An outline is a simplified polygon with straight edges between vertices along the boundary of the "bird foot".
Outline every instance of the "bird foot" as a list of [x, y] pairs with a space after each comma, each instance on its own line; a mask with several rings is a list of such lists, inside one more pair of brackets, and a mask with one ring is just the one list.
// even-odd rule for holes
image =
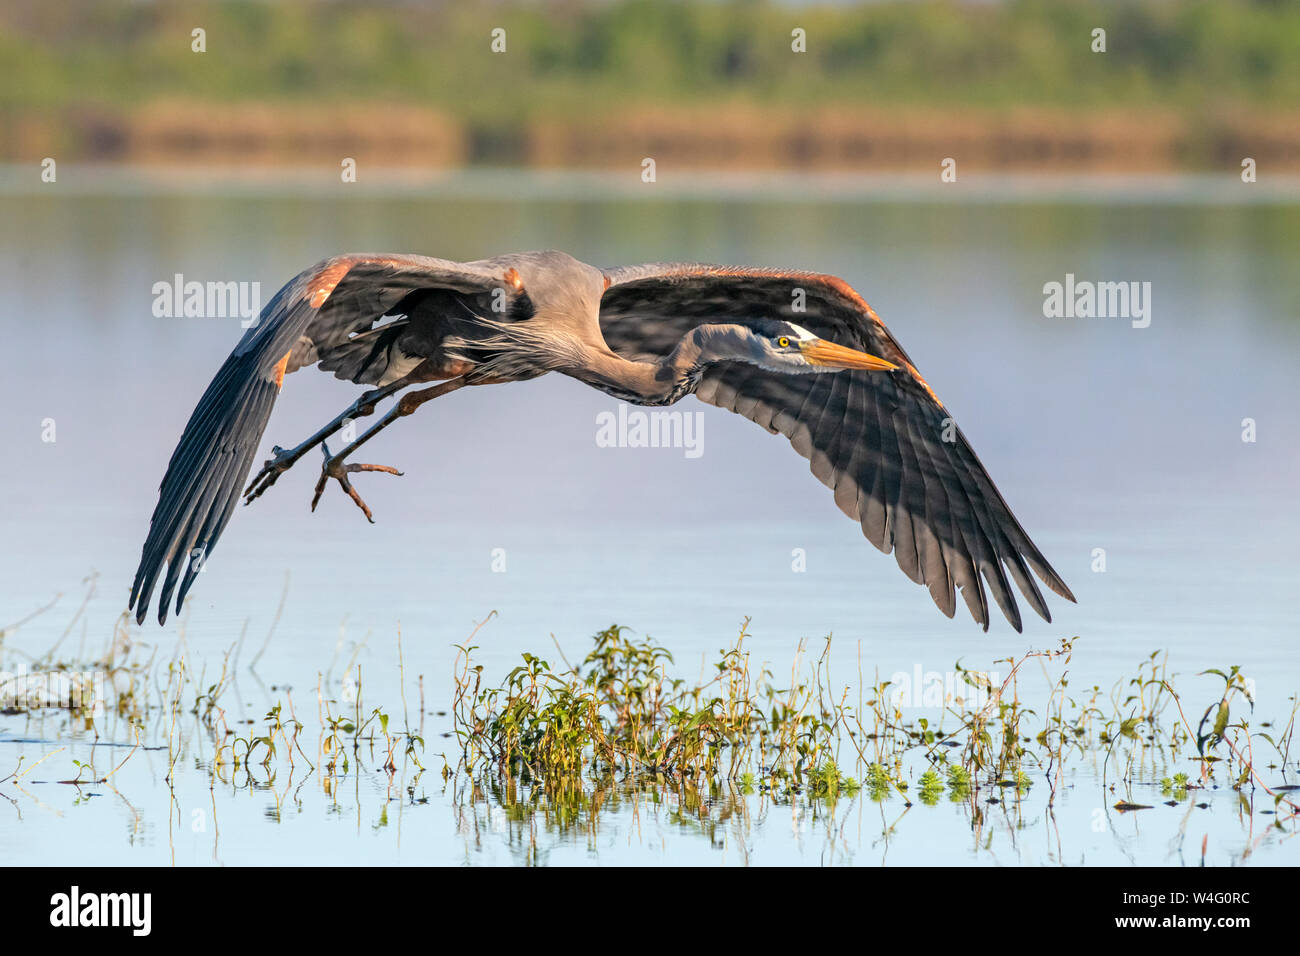
[[260, 471], [256, 474], [243, 493], [246, 506], [264, 493], [275, 483], [279, 476], [290, 468], [300, 455], [293, 450], [286, 450], [277, 445], [272, 448], [272, 458], [265, 461]]
[[322, 442], [322, 448], [325, 458], [320, 479], [317, 483], [310, 508], [314, 512], [330, 478], [339, 482], [340, 486], [360, 509], [370, 523], [375, 523], [371, 510], [353, 487], [347, 475], [351, 473], [366, 472], [380, 472], [401, 476], [402, 472], [390, 466], [359, 463], [344, 463], [343, 456], [332, 456], [326, 443]]
[[267, 491], [286, 470], [311, 449], [336, 432], [352, 419], [371, 415], [375, 411], [376, 403], [406, 385], [399, 381], [391, 385], [364, 393], [350, 406], [328, 424], [297, 446], [287, 450], [275, 445], [272, 450], [272, 457], [265, 462], [243, 493], [245, 506]]

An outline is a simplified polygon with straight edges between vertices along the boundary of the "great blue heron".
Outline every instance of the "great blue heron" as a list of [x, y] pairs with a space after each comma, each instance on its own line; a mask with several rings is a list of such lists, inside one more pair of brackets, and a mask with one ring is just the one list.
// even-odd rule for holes
[[[164, 477], [130, 598], [141, 623], [165, 563], [157, 618], [163, 624], [175, 588], [177, 611], [234, 509], [285, 374], [313, 364], [355, 383], [374, 386], [318, 432], [291, 450], [278, 448], [242, 493], [248, 505], [310, 449], [320, 444], [326, 456], [311, 508], [333, 478], [372, 521], [371, 511], [352, 486], [348, 474], [396, 469], [346, 460], [375, 434], [425, 402], [465, 386], [526, 380], [554, 371], [571, 376], [623, 401], [644, 405], [670, 405], [690, 393], [786, 436], [872, 543], [885, 552], [952, 617], [958, 588], [975, 620], [988, 630], [987, 588], [1017, 631], [1022, 622], [1007, 572], [1042, 618], [1052, 619], [1029, 568], [1056, 593], [1073, 601], [1071, 592], [1024, 531], [945, 408], [869, 305], [845, 281], [816, 273], [685, 264], [658, 264], [600, 270], [558, 251], [509, 255], [466, 263], [409, 255], [345, 255], [328, 259], [302, 272], [279, 291], [218, 371], [189, 420]], [[413, 384], [439, 383], [404, 395], [375, 424], [335, 455], [324, 442], [353, 418], [372, 414], [377, 403]]]

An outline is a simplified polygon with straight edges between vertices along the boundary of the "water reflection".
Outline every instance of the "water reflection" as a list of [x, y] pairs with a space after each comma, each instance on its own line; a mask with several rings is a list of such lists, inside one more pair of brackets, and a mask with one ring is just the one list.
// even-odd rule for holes
[[[4, 194], [0, 250], [0, 314], [11, 364], [0, 386], [4, 549], [0, 551], [0, 627], [22, 621], [63, 591], [59, 604], [4, 635], [5, 667], [55, 646], [82, 660], [112, 640], [166, 459], [197, 397], [239, 334], [238, 320], [154, 319], [150, 288], [175, 274], [278, 285], [308, 263], [341, 250], [418, 251], [462, 260], [514, 249], [558, 247], [597, 264], [680, 259], [795, 266], [838, 273], [865, 292], [957, 417], [1016, 512], [1081, 600], [1022, 635], [946, 620], [865, 541], [785, 444], [721, 410], [703, 407], [703, 457], [601, 448], [594, 439], [604, 398], [558, 377], [453, 401], [384, 447], [408, 475], [375, 491], [373, 529], [340, 505], [307, 511], [314, 475], [289, 473], [256, 507], [238, 512], [180, 622], [125, 634], [164, 661], [180, 650], [210, 684], [232, 652], [230, 726], [257, 735], [288, 684], [301, 722], [314, 729], [319, 671], [330, 696], [346, 666], [363, 665], [368, 698], [400, 702], [396, 634], [403, 633], [411, 722], [425, 739], [425, 772], [380, 753], [329, 785], [304, 763], [265, 777], [257, 763], [219, 771], [192, 723], [176, 722], [171, 741], [187, 740], [169, 787], [168, 735], [149, 736], [108, 787], [64, 785], [82, 762], [135, 744], [128, 724], [92, 739], [44, 715], [0, 715], [0, 775], [66, 747], [41, 768], [0, 786], [14, 813], [0, 833], [10, 857], [230, 863], [264, 860], [266, 828], [276, 819], [276, 852], [297, 862], [572, 861], [594, 852], [610, 862], [881, 862], [1198, 862], [1203, 835], [1211, 862], [1288, 859], [1265, 835], [1268, 806], [1239, 807], [1232, 791], [1164, 795], [1156, 766], [1136, 771], [1133, 800], [1153, 809], [1121, 814], [1099, 796], [1102, 767], [1078, 766], [1050, 809], [1042, 786], [996, 805], [843, 796], [831, 806], [803, 795], [698, 791], [635, 778], [556, 795], [442, 772], [438, 752], [454, 749], [444, 707], [457, 644], [494, 608], [479, 656], [494, 673], [554, 638], [572, 656], [609, 620], [625, 621], [696, 663], [750, 615], [755, 657], [785, 663], [800, 639], [833, 633], [867, 686], [874, 674], [981, 667], [1078, 634], [1071, 686], [1108, 688], [1148, 652], [1161, 649], [1202, 699], [1214, 686], [1203, 670], [1240, 664], [1263, 699], [1281, 706], [1300, 684], [1293, 639], [1300, 421], [1291, 411], [1300, 338], [1300, 206], [1119, 202], [930, 202], [888, 193], [638, 198], [607, 192], [318, 194], [154, 192]], [[1152, 325], [1044, 318], [1042, 285], [1068, 274], [1152, 282]], [[308, 372], [291, 378], [264, 442], [288, 444], [353, 397], [330, 377]], [[78, 582], [97, 568], [100, 584], [82, 608]], [[508, 549], [509, 573], [492, 571], [491, 549]], [[807, 552], [807, 573], [791, 573], [792, 548]], [[1241, 441], [1245, 418], [1258, 423], [1258, 441]]]

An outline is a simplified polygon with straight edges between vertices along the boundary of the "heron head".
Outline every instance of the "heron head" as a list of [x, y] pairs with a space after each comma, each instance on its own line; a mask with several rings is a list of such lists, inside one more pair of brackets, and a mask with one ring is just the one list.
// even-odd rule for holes
[[820, 338], [801, 326], [785, 321], [764, 321], [745, 328], [744, 345], [750, 353], [745, 359], [766, 368], [787, 373], [836, 372], [847, 369], [886, 370], [897, 369], [897, 365], [879, 357]]

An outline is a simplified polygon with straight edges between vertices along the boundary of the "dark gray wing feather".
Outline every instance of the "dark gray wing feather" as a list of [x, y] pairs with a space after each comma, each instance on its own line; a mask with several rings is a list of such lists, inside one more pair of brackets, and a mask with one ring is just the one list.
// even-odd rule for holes
[[488, 295], [501, 284], [500, 274], [485, 263], [464, 264], [417, 256], [349, 255], [330, 258], [300, 273], [276, 294], [218, 371], [196, 407], [169, 462], [133, 584], [129, 606], [143, 623], [161, 572], [166, 567], [158, 603], [158, 622], [164, 623], [175, 588], [177, 611], [233, 512], [286, 372], [317, 362], [340, 377], [365, 384], [381, 381], [393, 356], [393, 333], [354, 337], [371, 329], [375, 321], [426, 289], [477, 296]]
[[1073, 594], [1020, 526], [960, 429], [870, 306], [841, 279], [813, 273], [682, 264], [655, 264], [606, 270], [609, 285], [601, 302], [600, 327], [610, 348], [630, 359], [656, 359], [668, 354], [687, 331], [698, 324], [781, 317], [828, 340], [883, 357], [901, 367], [890, 373], [849, 370], [830, 375], [781, 375], [745, 363], [723, 363], [705, 371], [696, 393], [701, 400], [745, 416], [787, 439], [808, 460], [813, 474], [834, 491], [836, 506], [860, 523], [865, 536], [885, 553], [891, 552], [908, 578], [927, 586], [937, 606], [950, 618], [954, 613], [956, 593], [960, 592], [973, 618], [987, 630], [989, 623], [989, 592], [1016, 631], [1023, 625], [1011, 584], [1013, 580], [1035, 611], [1050, 622], [1050, 612], [1030, 569], [1053, 591], [1073, 602]]

